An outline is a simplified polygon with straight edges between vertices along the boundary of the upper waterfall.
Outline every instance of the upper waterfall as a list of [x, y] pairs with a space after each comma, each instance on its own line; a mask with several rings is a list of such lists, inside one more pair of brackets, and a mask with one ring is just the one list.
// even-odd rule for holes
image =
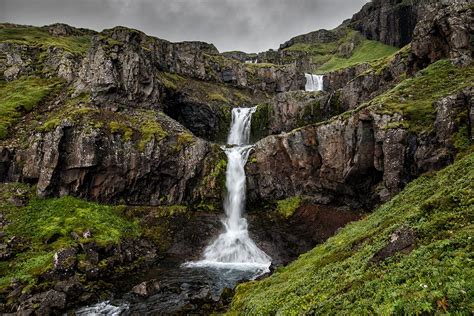
[[323, 90], [324, 80], [323, 82], [324, 76], [322, 75], [317, 75], [313, 74], [305, 73], [306, 81], [305, 87], [305, 91], [323, 91]]

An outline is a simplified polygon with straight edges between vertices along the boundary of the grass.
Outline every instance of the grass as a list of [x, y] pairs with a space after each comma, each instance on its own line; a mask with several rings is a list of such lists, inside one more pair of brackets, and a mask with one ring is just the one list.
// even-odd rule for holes
[[229, 99], [222, 94], [218, 92], [212, 92], [208, 94], [208, 100], [213, 101], [215, 101], [225, 103], [227, 104], [230, 103]]
[[473, 65], [463, 68], [452, 65], [449, 60], [442, 60], [432, 64], [417, 75], [411, 78], [405, 80], [392, 89], [373, 99], [369, 104], [376, 104], [381, 105], [379, 112], [383, 113], [392, 114], [395, 112], [402, 114], [408, 129], [414, 132], [420, 132], [428, 130], [431, 128], [435, 118], [435, 110], [433, 103], [448, 95], [455, 93], [471, 85], [474, 79], [474, 69]]
[[68, 52], [84, 56], [90, 47], [91, 43], [91, 36], [87, 35], [75, 36], [57, 37], [51, 36], [46, 28], [34, 27], [10, 27], [6, 25], [0, 25], [0, 42], [6, 42], [10, 43], [23, 44], [40, 47], [46, 49], [49, 47], [58, 47], [63, 49]]
[[[119, 206], [102, 205], [68, 196], [60, 198], [44, 199], [33, 197], [25, 207], [16, 207], [7, 202], [9, 196], [15, 195], [20, 190], [28, 190], [25, 185], [17, 184], [3, 184], [0, 189], [2, 208], [2, 212], [10, 223], [5, 229], [6, 239], [16, 236], [24, 240], [25, 251], [6, 261], [0, 262], [0, 288], [9, 285], [12, 278], [31, 284], [35, 282], [36, 276], [51, 268], [54, 252], [64, 247], [77, 246], [79, 242], [94, 242], [100, 245], [106, 245], [119, 242], [124, 237], [137, 237], [141, 233], [138, 224], [126, 219], [122, 215], [124, 208]], [[70, 236], [73, 232], [80, 235], [87, 230], [91, 231], [93, 238], [76, 241]]]
[[[473, 252], [472, 237], [474, 233], [474, 154], [470, 154], [441, 171], [424, 175], [411, 183], [399, 194], [362, 220], [349, 224], [336, 235], [304, 255], [288, 266], [277, 270], [272, 276], [264, 280], [247, 282], [238, 286], [231, 307], [230, 314], [251, 315], [346, 314], [361, 315], [373, 314], [386, 315], [407, 315], [444, 313], [469, 315], [474, 307], [474, 272], [472, 268]], [[416, 234], [417, 239], [414, 249], [408, 254], [396, 254], [377, 264], [369, 260], [388, 243], [392, 232], [401, 227], [412, 229]]]
[[319, 67], [316, 71], [318, 73], [323, 73], [330, 72], [358, 64], [372, 61], [389, 56], [393, 54], [398, 51], [398, 48], [392, 46], [386, 45], [380, 42], [371, 40], [364, 39], [355, 49], [352, 54], [349, 58], [345, 58], [335, 55], [332, 56], [331, 59]]
[[0, 100], [0, 139], [3, 139], [7, 137], [9, 128], [15, 124], [21, 116], [33, 110], [34, 107], [44, 99], [56, 88], [62, 83], [59, 79], [43, 79], [35, 77], [23, 77], [17, 80], [5, 83], [0, 83], [0, 95], [2, 96]]
[[301, 204], [302, 200], [300, 196], [296, 196], [277, 201], [277, 206], [276, 211], [285, 218], [287, 219], [291, 217]]

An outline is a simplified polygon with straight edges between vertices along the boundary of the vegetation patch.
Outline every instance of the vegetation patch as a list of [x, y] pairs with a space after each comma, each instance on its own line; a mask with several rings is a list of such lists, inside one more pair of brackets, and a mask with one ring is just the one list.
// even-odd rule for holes
[[299, 207], [301, 205], [302, 201], [302, 200], [300, 196], [295, 196], [293, 197], [292, 197], [277, 201], [277, 205], [276, 210], [279, 214], [285, 218], [290, 218]]
[[[238, 286], [229, 313], [258, 315], [331, 314], [350, 314], [409, 315], [447, 313], [456, 314], [470, 314], [473, 306], [474, 286], [472, 237], [474, 233], [474, 155], [472, 153], [443, 170], [424, 175], [411, 183], [399, 194], [362, 220], [348, 224], [339, 233], [286, 267], [278, 269], [272, 276], [264, 280], [247, 282]], [[374, 262], [373, 257], [393, 241], [393, 234], [399, 229], [408, 229], [414, 232], [416, 240], [407, 251], [395, 253], [379, 262]]]
[[363, 63], [369, 62], [392, 55], [399, 50], [397, 48], [392, 46], [386, 45], [380, 42], [371, 40], [363, 39], [360, 44], [356, 47], [350, 56], [346, 58], [342, 56], [335, 55], [331, 57], [332, 58], [319, 67], [316, 71], [316, 73], [324, 73], [333, 71]]
[[139, 149], [142, 150], [144, 149], [146, 145], [154, 139], [155, 141], [159, 141], [163, 139], [168, 135], [158, 120], [155, 113], [151, 111], [145, 111], [141, 116], [144, 120], [140, 126], [141, 139], [138, 146]]
[[448, 60], [441, 60], [432, 64], [420, 72], [412, 78], [406, 79], [392, 89], [373, 99], [369, 104], [376, 104], [380, 106], [379, 112], [385, 114], [392, 114], [395, 112], [402, 114], [408, 125], [409, 130], [416, 132], [421, 132], [429, 130], [434, 122], [436, 112], [433, 103], [448, 95], [453, 94], [471, 85], [474, 78], [474, 67], [472, 66], [462, 68], [454, 65]]
[[229, 99], [222, 94], [217, 92], [212, 92], [208, 94], [208, 99], [211, 101], [216, 101], [228, 104], [229, 103], [230, 103]]
[[173, 90], [177, 90], [179, 86], [184, 80], [184, 78], [179, 75], [174, 73], [162, 72], [159, 75], [161, 81], [164, 86], [168, 89]]
[[113, 121], [109, 123], [109, 125], [110, 131], [115, 134], [116, 133], [121, 135], [125, 141], [130, 141], [133, 135], [133, 130], [126, 124], [125, 123], [116, 121]]
[[254, 142], [268, 135], [269, 124], [271, 116], [271, 111], [272, 109], [270, 104], [267, 103], [263, 104], [259, 104], [255, 112], [252, 116], [251, 121], [251, 137]]
[[177, 140], [176, 151], [178, 152], [182, 150], [186, 145], [193, 143], [195, 139], [193, 135], [191, 133], [187, 132], [183, 132], [179, 134], [178, 133]]
[[5, 139], [8, 135], [8, 129], [14, 125], [22, 115], [33, 110], [34, 107], [48, 96], [52, 91], [61, 86], [62, 81], [58, 79], [45, 79], [34, 77], [23, 77], [17, 80], [9, 82], [0, 82], [0, 93], [1, 97], [0, 102], [0, 139]]
[[[140, 233], [138, 224], [123, 217], [124, 207], [103, 205], [78, 199], [70, 196], [51, 199], [40, 199], [33, 196], [26, 206], [16, 207], [8, 201], [22, 190], [26, 190], [25, 185], [15, 184], [3, 184], [1, 190], [2, 213], [10, 223], [6, 226], [4, 239], [14, 238], [22, 238], [24, 250], [9, 260], [0, 262], [0, 288], [9, 285], [13, 278], [26, 283], [34, 283], [37, 276], [52, 267], [52, 259], [54, 252], [64, 247], [77, 246], [79, 242], [94, 242], [100, 245], [106, 245], [119, 242], [123, 237], [138, 237]], [[87, 231], [91, 233], [91, 238], [82, 238], [83, 233]], [[74, 233], [80, 236], [79, 241], [73, 238]]]
[[69, 52], [83, 56], [86, 54], [91, 45], [91, 35], [56, 36], [51, 36], [46, 28], [34, 27], [10, 27], [7, 25], [0, 25], [0, 42], [4, 42], [17, 44], [21, 44], [39, 47], [46, 49], [50, 47], [57, 47]]

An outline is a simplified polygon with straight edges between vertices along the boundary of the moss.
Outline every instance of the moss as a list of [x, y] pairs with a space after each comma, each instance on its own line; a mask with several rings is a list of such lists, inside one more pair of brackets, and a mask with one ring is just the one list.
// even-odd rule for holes
[[178, 134], [177, 139], [177, 144], [175, 148], [177, 152], [181, 151], [186, 145], [193, 143], [195, 139], [193, 135], [191, 133], [187, 132], [183, 132], [183, 133]]
[[277, 201], [277, 206], [276, 210], [279, 214], [285, 218], [290, 218], [299, 207], [301, 205], [302, 201], [301, 197], [299, 196], [295, 196], [293, 197], [292, 197]]
[[35, 77], [22, 77], [20, 79], [6, 83], [0, 83], [0, 95], [2, 96], [0, 102], [0, 139], [6, 138], [8, 135], [8, 131], [18, 120], [22, 115], [31, 111], [51, 93], [56, 89], [61, 86], [62, 81], [58, 79], [43, 79]]
[[462, 68], [454, 65], [448, 60], [441, 60], [429, 66], [425, 69], [419, 72], [417, 76], [405, 80], [392, 89], [373, 99], [369, 104], [375, 104], [380, 105], [379, 113], [386, 114], [392, 114], [395, 112], [402, 114], [408, 125], [408, 129], [416, 133], [431, 130], [435, 117], [434, 102], [446, 96], [457, 92], [472, 84], [474, 77], [474, 67], [472, 66]]
[[271, 114], [272, 109], [270, 104], [264, 103], [266, 104], [259, 104], [255, 112], [252, 116], [251, 121], [251, 140], [255, 141], [264, 137], [268, 135], [269, 131], [269, 125]]
[[[98, 204], [71, 197], [66, 197], [50, 199], [40, 199], [33, 196], [25, 207], [16, 207], [10, 204], [8, 196], [25, 190], [24, 184], [19, 187], [10, 184], [1, 186], [1, 192], [0, 203], [2, 207], [2, 212], [10, 223], [5, 228], [6, 238], [17, 237], [25, 241], [25, 251], [21, 252], [14, 257], [0, 263], [0, 287], [8, 286], [13, 277], [23, 282], [34, 283], [37, 276], [51, 267], [54, 252], [62, 248], [72, 246], [78, 246], [78, 242], [88, 242], [92, 241], [100, 245], [106, 245], [119, 242], [123, 237], [137, 237], [140, 233], [139, 226], [134, 222], [127, 220], [122, 216], [123, 208]], [[80, 235], [87, 230], [92, 231], [92, 239], [76, 241], [70, 234], [74, 232]]]
[[[81, 93], [80, 95], [73, 97], [67, 98], [63, 104], [48, 114], [45, 122], [41, 125], [37, 127], [37, 130], [41, 132], [47, 132], [53, 130], [61, 124], [65, 120], [74, 123], [80, 123], [78, 122], [89, 124], [96, 127], [98, 123], [104, 124], [101, 122], [94, 122], [91, 118], [93, 114], [99, 113], [99, 110], [93, 106], [90, 100], [90, 95], [87, 93]], [[68, 94], [72, 94], [72, 91]]]
[[173, 240], [174, 227], [178, 224], [175, 223], [179, 221], [179, 217], [187, 215], [189, 210], [187, 206], [181, 205], [170, 205], [166, 206], [129, 208], [126, 215], [130, 218], [145, 218], [141, 224], [142, 236], [143, 237], [151, 241], [158, 247], [159, 251], [164, 252], [169, 248]]
[[299, 115], [297, 122], [297, 127], [301, 127], [306, 125], [311, 124], [322, 121], [324, 118], [324, 112], [323, 114], [320, 108], [320, 103], [319, 99], [314, 101], [309, 103], [305, 105]]
[[168, 89], [173, 90], [177, 90], [179, 85], [184, 81], [184, 78], [180, 76], [177, 74], [165, 72], [161, 72], [159, 75], [161, 81], [164, 86]]
[[235, 91], [234, 94], [235, 97], [242, 102], [247, 103], [251, 101], [251, 98], [248, 96], [239, 91]]
[[90, 47], [91, 45], [91, 35], [65, 36], [61, 36], [57, 37], [50, 35], [46, 28], [34, 27], [9, 27], [3, 24], [0, 28], [0, 42], [31, 45], [31, 46], [40, 47], [43, 49], [47, 49], [49, 47], [57, 47], [74, 54], [84, 56]]
[[60, 118], [52, 118], [45, 122], [39, 129], [39, 131], [46, 132], [51, 131], [57, 128], [61, 123], [62, 122]]
[[147, 144], [151, 142], [152, 140], [159, 141], [163, 139], [168, 135], [159, 122], [154, 114], [149, 112], [144, 117], [144, 120], [140, 126], [141, 139], [138, 145], [139, 150], [143, 150]]
[[217, 92], [211, 92], [213, 93], [209, 93], [207, 97], [208, 97], [208, 100], [213, 101], [217, 101], [222, 102], [227, 104], [230, 103], [229, 99], [222, 94]]
[[369, 62], [375, 60], [389, 56], [393, 55], [394, 53], [398, 51], [398, 48], [381, 43], [381, 42], [364, 39], [359, 45], [355, 48], [350, 57], [346, 58], [339, 56], [335, 55], [331, 57], [331, 59], [319, 67], [316, 71], [318, 73], [324, 73], [333, 71], [352, 66], [357, 64]]
[[[399, 194], [363, 219], [348, 225], [337, 234], [286, 267], [278, 269], [272, 276], [264, 280], [248, 282], [238, 286], [229, 313], [260, 315], [289, 314], [353, 314], [357, 315], [376, 314], [387, 315], [396, 314], [405, 315], [446, 313], [455, 314], [469, 314], [472, 310], [472, 298], [474, 294], [473, 272], [471, 268], [474, 203], [474, 154], [470, 154], [443, 170], [425, 175], [412, 182]], [[376, 265], [370, 259], [390, 242], [392, 233], [399, 228], [414, 230], [417, 238], [412, 251], [407, 254], [397, 253]]]
[[109, 123], [110, 132], [115, 133], [122, 135], [124, 140], [126, 141], [130, 141], [133, 135], [133, 129], [130, 127], [125, 123], [120, 122], [116, 121], [113, 121]]
[[215, 139], [218, 143], [219, 142], [225, 143], [226, 140], [228, 135], [231, 122], [232, 119], [231, 108], [230, 106], [220, 106], [216, 109], [214, 106], [215, 112], [219, 113], [219, 129]]

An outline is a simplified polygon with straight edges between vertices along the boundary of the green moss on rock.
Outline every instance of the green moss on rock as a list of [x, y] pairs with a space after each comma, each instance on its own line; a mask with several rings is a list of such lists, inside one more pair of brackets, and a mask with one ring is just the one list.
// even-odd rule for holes
[[251, 137], [253, 141], [260, 139], [268, 135], [270, 116], [271, 118], [271, 105], [267, 103], [263, 104], [259, 104], [255, 112], [252, 116], [251, 123]]
[[[137, 223], [127, 219], [123, 215], [123, 207], [103, 205], [93, 202], [89, 202], [68, 196], [60, 198], [46, 199], [40, 199], [33, 196], [25, 185], [15, 184], [1, 184], [0, 189], [0, 204], [4, 215], [9, 223], [4, 230], [7, 239], [14, 236], [22, 241], [23, 245], [17, 246], [24, 250], [17, 250], [18, 254], [8, 260], [0, 262], [0, 288], [9, 285], [13, 278], [26, 283], [34, 283], [37, 276], [51, 268], [54, 252], [64, 247], [77, 246], [79, 242], [94, 242], [100, 245], [106, 245], [119, 242], [124, 237], [139, 237], [140, 229]], [[14, 196], [16, 200], [31, 198], [25, 206], [14, 206], [11, 201]], [[91, 232], [91, 238], [75, 240], [73, 234], [80, 236], [87, 231]], [[20, 196], [16, 196], [19, 192], [23, 192]]]
[[454, 65], [448, 60], [440, 60], [427, 67], [412, 78], [408, 78], [390, 90], [373, 99], [369, 104], [375, 104], [380, 106], [378, 112], [386, 114], [392, 114], [395, 112], [402, 114], [408, 125], [409, 130], [417, 133], [429, 130], [433, 125], [435, 118], [434, 102], [439, 100], [443, 97], [457, 92], [471, 85], [474, 79], [474, 68], [472, 65], [467, 67], [458, 67]]
[[62, 85], [62, 81], [58, 79], [45, 79], [34, 77], [21, 77], [23, 78], [6, 83], [0, 82], [0, 93], [1, 97], [0, 102], [0, 139], [6, 138], [8, 135], [8, 131], [18, 120], [21, 116], [31, 111], [53, 91]]
[[41, 27], [19, 26], [11, 26], [4, 24], [0, 26], [0, 42], [3, 42], [29, 45], [46, 49], [49, 47], [57, 47], [74, 54], [84, 56], [90, 47], [91, 45], [91, 35], [85, 35], [59, 36], [53, 36], [48, 32], [47, 28]]
[[277, 213], [284, 217], [285, 218], [290, 218], [299, 207], [301, 205], [302, 201], [302, 200], [300, 196], [296, 196], [292, 197], [277, 201], [277, 205], [276, 209]]

